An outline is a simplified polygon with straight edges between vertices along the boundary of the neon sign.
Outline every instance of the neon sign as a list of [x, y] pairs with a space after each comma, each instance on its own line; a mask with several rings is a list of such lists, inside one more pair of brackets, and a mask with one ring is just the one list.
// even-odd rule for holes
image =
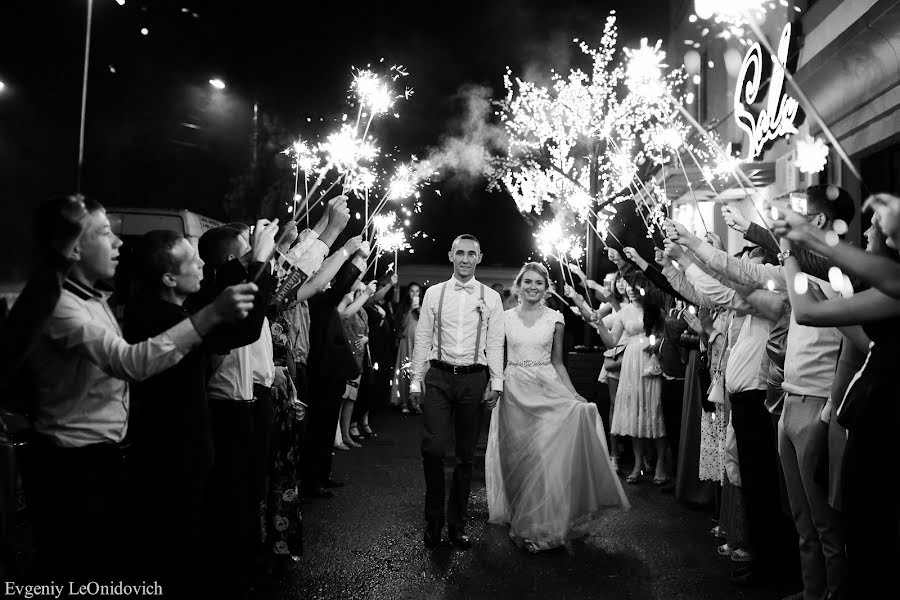
[[[764, 61], [762, 48], [758, 42], [752, 45], [745, 57], [738, 75], [734, 98], [734, 111], [737, 125], [749, 134], [750, 139], [748, 159], [754, 159], [758, 157], [780, 137], [798, 133], [796, 126], [803, 123], [805, 115], [797, 100], [784, 91], [785, 74], [780, 65], [787, 66], [791, 37], [791, 24], [787, 23], [783, 29], [777, 50], [777, 60], [772, 56], [769, 61]], [[764, 75], [771, 71], [767, 90], [762, 89], [765, 85]], [[759, 104], [766, 100], [765, 108], [754, 108], [755, 104]]]

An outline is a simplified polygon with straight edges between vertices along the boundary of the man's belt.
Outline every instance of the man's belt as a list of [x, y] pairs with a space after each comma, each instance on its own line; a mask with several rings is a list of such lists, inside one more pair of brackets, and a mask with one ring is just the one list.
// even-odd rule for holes
[[454, 365], [434, 359], [433, 358], [430, 362], [431, 367], [457, 375], [468, 374], [480, 372], [486, 372], [488, 369], [487, 365], [482, 364], [464, 365]]

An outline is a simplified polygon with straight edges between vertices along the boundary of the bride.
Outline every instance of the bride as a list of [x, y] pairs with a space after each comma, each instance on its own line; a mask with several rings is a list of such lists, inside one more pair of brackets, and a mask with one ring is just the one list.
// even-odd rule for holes
[[504, 311], [507, 351], [504, 392], [491, 421], [486, 458], [486, 480], [490, 523], [510, 525], [510, 538], [533, 553], [563, 545], [580, 534], [575, 530], [586, 524], [604, 508], [629, 507], [622, 486], [612, 467], [606, 445], [604, 429], [596, 407], [577, 394], [563, 364], [563, 314], [544, 306], [543, 300], [549, 286], [548, 270], [542, 265], [532, 262], [525, 265], [516, 277], [515, 290], [521, 299], [520, 306]]

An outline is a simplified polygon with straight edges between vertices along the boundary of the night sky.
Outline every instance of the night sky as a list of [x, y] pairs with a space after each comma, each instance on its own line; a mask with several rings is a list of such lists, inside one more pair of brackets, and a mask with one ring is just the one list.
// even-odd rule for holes
[[[421, 157], [458, 129], [466, 107], [459, 91], [473, 85], [486, 87], [497, 98], [503, 95], [502, 76], [508, 64], [515, 73], [565, 71], [581, 56], [571, 38], [598, 42], [608, 10], [618, 10], [621, 45], [634, 45], [639, 37], [666, 37], [668, 2], [603, 1], [459, 1], [451, 3], [412, 2], [180, 1], [95, 0], [87, 109], [85, 168], [82, 191], [105, 204], [191, 209], [222, 220], [236, 216], [225, 212], [223, 198], [233, 187], [232, 178], [248, 170], [251, 160], [252, 104], [256, 101], [271, 131], [314, 136], [335, 130], [335, 120], [348, 111], [347, 92], [353, 66], [403, 64], [411, 74], [401, 81], [416, 90], [410, 101], [398, 105], [400, 119], [385, 119], [374, 126], [383, 149], [403, 159], [413, 153]], [[9, 276], [23, 255], [15, 250], [26, 242], [30, 210], [51, 194], [71, 191], [75, 188], [86, 0], [26, 1], [5, 2], [0, 32], [0, 80], [7, 86], [0, 94], [0, 200], [4, 229], [0, 275]], [[466, 230], [482, 238], [487, 264], [519, 265], [533, 250], [532, 230], [506, 194], [487, 192], [483, 181], [455, 176], [424, 189], [422, 214], [416, 215], [411, 226], [429, 233], [431, 240], [416, 240], [412, 261], [441, 261], [451, 238]], [[271, 154], [280, 140], [262, 137], [260, 159], [273, 169]], [[207, 83], [211, 77], [221, 77], [229, 87], [216, 94]]]

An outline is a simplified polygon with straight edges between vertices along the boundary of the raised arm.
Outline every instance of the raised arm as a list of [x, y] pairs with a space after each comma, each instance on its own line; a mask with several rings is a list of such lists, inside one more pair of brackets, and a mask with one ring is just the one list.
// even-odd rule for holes
[[[798, 293], [795, 284], [787, 287], [796, 321], [800, 324], [820, 327], [854, 325], [874, 322], [888, 318], [900, 317], [900, 301], [890, 297], [879, 290], [874, 288], [855, 294], [851, 297], [838, 297], [820, 301], [815, 298], [810, 288], [814, 283], [809, 281], [805, 293]], [[801, 272], [797, 260], [792, 256], [788, 256], [785, 261], [785, 269], [789, 280], [793, 282]], [[792, 243], [783, 239], [781, 243], [785, 251], [789, 251]]]
[[342, 317], [349, 317], [359, 312], [370, 298], [375, 292], [375, 288], [376, 282], [373, 281], [367, 284], [364, 290], [358, 297], [341, 309], [340, 304], [338, 310]]
[[64, 351], [73, 351], [83, 354], [100, 369], [111, 376], [128, 381], [142, 381], [169, 368], [177, 363], [219, 324], [245, 318], [253, 303], [253, 295], [257, 288], [253, 283], [226, 288], [213, 302], [159, 335], [135, 344], [130, 344], [114, 332], [92, 320], [85, 319], [83, 310], [72, 299], [62, 298], [46, 326], [45, 334], [51, 342]]
[[801, 215], [789, 210], [783, 210], [781, 214], [782, 219], [774, 222], [773, 227], [776, 233], [794, 243], [808, 248], [826, 257], [848, 274], [896, 299], [900, 299], [900, 264], [889, 258], [869, 253], [843, 242], [838, 242], [834, 247], [827, 243], [825, 233], [807, 223]]
[[782, 268], [772, 265], [758, 264], [732, 257], [725, 252], [716, 248], [687, 231], [682, 224], [669, 220], [666, 223], [667, 234], [670, 240], [676, 243], [683, 244], [715, 271], [735, 282], [753, 288], [764, 288], [774, 285], [775, 289], [784, 290], [784, 280]]

